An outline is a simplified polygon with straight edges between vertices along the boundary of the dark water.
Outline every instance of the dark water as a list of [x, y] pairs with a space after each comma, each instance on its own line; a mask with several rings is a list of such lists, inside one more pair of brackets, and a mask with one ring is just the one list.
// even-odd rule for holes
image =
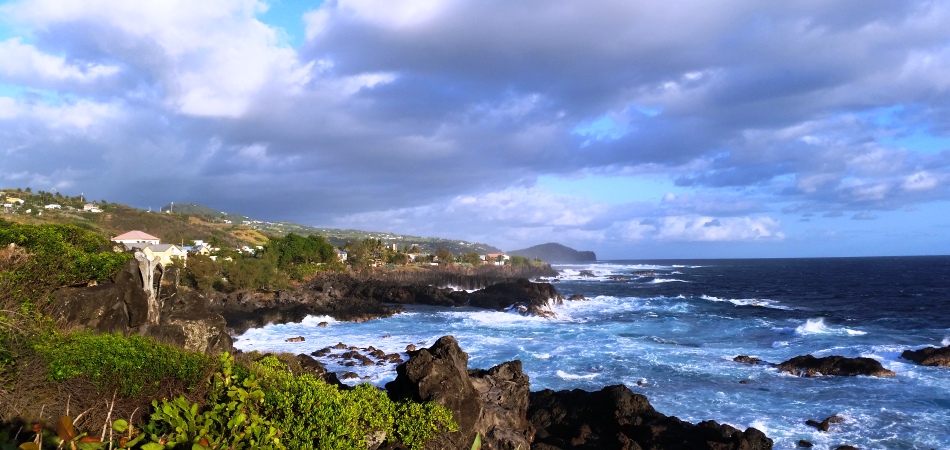
[[[562, 294], [582, 294], [590, 300], [570, 302], [555, 308], [557, 319], [549, 320], [493, 311], [416, 307], [392, 318], [361, 323], [340, 323], [324, 317], [249, 331], [236, 342], [240, 348], [308, 352], [342, 341], [350, 345], [374, 345], [387, 351], [402, 351], [408, 343], [432, 342], [440, 336], [452, 333], [470, 355], [470, 366], [486, 368], [511, 359], [520, 359], [534, 389], [596, 389], [620, 382], [647, 396], [658, 411], [694, 422], [711, 419], [741, 427], [756, 426], [775, 440], [775, 449], [795, 449], [800, 439], [810, 440], [820, 450], [847, 444], [864, 449], [950, 449], [950, 368], [921, 367], [899, 358], [902, 350], [950, 345], [950, 257], [904, 257], [900, 258], [861, 258], [659, 261], [609, 261], [586, 265], [556, 266], [562, 275], [552, 282]], [[898, 374], [892, 378], [855, 377], [801, 378], [779, 373], [771, 367], [736, 364], [731, 358], [742, 354], [777, 363], [798, 355], [871, 357]], [[394, 377], [391, 366], [362, 369], [370, 382], [382, 384]], [[804, 424], [807, 419], [820, 420], [834, 414], [846, 420], [823, 433]], [[284, 337], [305, 335], [306, 343], [287, 344]], [[330, 327], [315, 326], [326, 319]]]

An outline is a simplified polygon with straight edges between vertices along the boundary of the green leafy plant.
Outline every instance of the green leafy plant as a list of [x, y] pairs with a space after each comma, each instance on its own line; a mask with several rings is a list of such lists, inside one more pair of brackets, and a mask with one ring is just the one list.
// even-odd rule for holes
[[154, 410], [150, 423], [146, 426], [152, 442], [142, 446], [146, 450], [157, 450], [163, 448], [190, 448], [194, 450], [213, 449], [285, 449], [279, 438], [280, 432], [260, 411], [264, 394], [253, 374], [241, 380], [233, 371], [234, 359], [225, 353], [221, 358], [221, 368], [213, 377], [208, 407], [201, 411], [198, 404], [190, 403], [183, 396], [170, 401], [153, 401]]
[[115, 334], [92, 335], [83, 331], [72, 334], [48, 336], [35, 344], [34, 348], [47, 362], [48, 369], [47, 378], [51, 381], [61, 381], [84, 376], [101, 389], [117, 388], [120, 396], [132, 396], [156, 389], [162, 381], [170, 378], [183, 381], [191, 388], [204, 378], [213, 364], [210, 358], [202, 354], [187, 352], [177, 348], [155, 342], [147, 338], [136, 336], [125, 337]]

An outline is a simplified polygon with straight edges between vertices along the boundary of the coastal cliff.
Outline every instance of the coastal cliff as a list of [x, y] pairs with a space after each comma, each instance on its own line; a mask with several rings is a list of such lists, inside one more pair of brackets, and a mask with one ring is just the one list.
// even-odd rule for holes
[[441, 434], [427, 445], [427, 449], [467, 449], [478, 434], [484, 448], [513, 450], [519, 448], [541, 450], [570, 449], [653, 449], [766, 450], [772, 448], [773, 441], [752, 426], [743, 431], [711, 420], [692, 424], [656, 411], [645, 396], [633, 392], [624, 385], [609, 386], [595, 392], [579, 390], [530, 392], [530, 381], [517, 360], [500, 364], [487, 370], [467, 370], [468, 357], [453, 336], [444, 336], [428, 348], [410, 352], [410, 360], [398, 366], [396, 379], [385, 386], [393, 400], [431, 401], [451, 409], [460, 430]]

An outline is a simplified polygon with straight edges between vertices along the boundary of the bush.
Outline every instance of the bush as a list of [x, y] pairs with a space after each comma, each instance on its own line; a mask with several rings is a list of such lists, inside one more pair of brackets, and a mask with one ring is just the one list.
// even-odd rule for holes
[[283, 442], [288, 448], [311, 449], [366, 449], [367, 436], [379, 432], [384, 433], [387, 439], [400, 441], [413, 450], [421, 449], [427, 441], [441, 431], [457, 429], [457, 425], [452, 421], [451, 412], [443, 407], [432, 404], [394, 403], [383, 392], [368, 384], [359, 385], [353, 390], [343, 391], [308, 374], [294, 376], [274, 356], [267, 356], [254, 365], [253, 372], [259, 374], [261, 386], [264, 392], [264, 412], [283, 433]]
[[45, 359], [48, 368], [47, 377], [50, 381], [63, 381], [74, 378], [85, 377], [99, 389], [108, 390], [117, 389], [119, 395], [128, 397], [155, 391], [163, 381], [171, 379], [181, 380], [190, 390], [203, 380], [213, 365], [212, 359], [202, 354], [191, 353], [138, 336], [125, 337], [111, 334], [94, 335], [84, 332], [65, 335], [55, 334], [34, 345], [34, 349]]

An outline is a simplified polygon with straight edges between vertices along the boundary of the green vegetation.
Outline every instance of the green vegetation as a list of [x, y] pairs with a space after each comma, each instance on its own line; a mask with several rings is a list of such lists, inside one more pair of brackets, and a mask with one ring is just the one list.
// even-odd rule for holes
[[105, 237], [74, 225], [45, 224], [41, 225], [23, 225], [0, 219], [0, 242], [5, 246], [0, 249], [0, 308], [11, 309], [14, 305], [33, 304], [39, 301], [42, 307], [53, 291], [59, 287], [105, 281], [112, 278], [132, 255], [112, 252], [110, 243]]
[[120, 396], [131, 397], [143, 393], [152, 393], [164, 382], [175, 380], [192, 389], [206, 376], [212, 366], [212, 361], [203, 354], [190, 353], [174, 347], [156, 343], [149, 339], [137, 336], [124, 337], [110, 334], [94, 335], [82, 332], [67, 334], [51, 333], [34, 345], [34, 349], [46, 362], [48, 368], [47, 377], [50, 381], [62, 381], [82, 377], [91, 382], [99, 389], [105, 392], [117, 391]]
[[[433, 404], [391, 401], [385, 393], [369, 385], [342, 390], [283, 362], [296, 359], [270, 356], [239, 364], [226, 354], [216, 358], [177, 349], [139, 336], [60, 332], [43, 312], [51, 293], [60, 287], [110, 280], [129, 259], [129, 253], [113, 253], [107, 238], [78, 225], [14, 223], [0, 219], [0, 333], [0, 424], [13, 428], [0, 431], [0, 448], [66, 448], [83, 449], [134, 448], [146, 450], [177, 449], [364, 449], [369, 441], [386, 441], [419, 450], [439, 432], [457, 430], [449, 410]], [[207, 257], [190, 257], [182, 280], [200, 289], [271, 289], [318, 270], [339, 267], [333, 247], [322, 237], [290, 235], [270, 240], [263, 250], [251, 255], [231, 254], [231, 261], [215, 261]]]
[[457, 429], [448, 410], [437, 405], [405, 402], [392, 402], [383, 392], [368, 384], [361, 385], [352, 390], [344, 391], [306, 374], [295, 376], [275, 357], [267, 356], [254, 366], [254, 373], [260, 377], [260, 383], [264, 390], [264, 409], [278, 428], [285, 432], [284, 443], [289, 448], [343, 449], [354, 448], [365, 448], [367, 436], [374, 433], [380, 433], [384, 436], [393, 436], [412, 450], [421, 449], [425, 443], [441, 431]]

